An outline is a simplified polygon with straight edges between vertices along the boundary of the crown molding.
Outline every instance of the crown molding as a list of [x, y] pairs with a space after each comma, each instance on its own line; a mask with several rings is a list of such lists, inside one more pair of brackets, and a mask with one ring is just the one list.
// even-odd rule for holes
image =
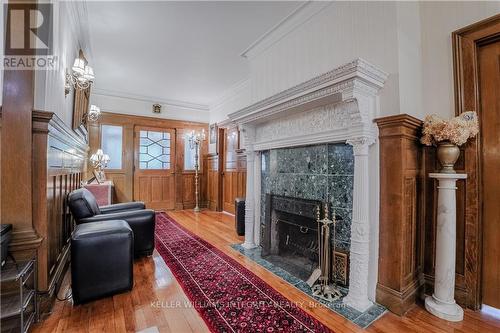
[[262, 35], [240, 54], [242, 57], [251, 59], [277, 42], [294, 30], [309, 20], [315, 15], [331, 5], [331, 2], [327, 1], [305, 1], [297, 7], [288, 15], [269, 30]]
[[[77, 42], [78, 46], [76, 52], [79, 48], [84, 51], [85, 57], [89, 62], [92, 62], [93, 56], [91, 45], [91, 40], [88, 17], [88, 10], [86, 1], [68, 1], [64, 3], [66, 13], [60, 13], [60, 15], [66, 15], [70, 23], [70, 28], [73, 32], [74, 38]], [[55, 1], [59, 9], [57, 10], [61, 10], [60, 8], [61, 4]]]
[[220, 128], [228, 128], [236, 126], [229, 118], [227, 118], [221, 121], [216, 123], [216, 125]]
[[207, 105], [175, 100], [137, 94], [128, 93], [96, 88], [92, 88], [92, 93], [98, 95], [114, 97], [122, 98], [145, 102], [152, 103], [157, 103], [169, 106], [174, 106], [182, 108], [205, 112], [209, 112], [209, 106]]
[[249, 78], [245, 78], [231, 86], [229, 89], [227, 89], [212, 102], [209, 107], [210, 110], [214, 109], [220, 106], [236, 96], [242, 91], [249, 88]]

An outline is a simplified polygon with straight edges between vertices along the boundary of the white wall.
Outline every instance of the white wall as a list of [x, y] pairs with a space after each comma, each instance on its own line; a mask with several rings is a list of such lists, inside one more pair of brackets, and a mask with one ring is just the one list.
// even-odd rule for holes
[[58, 58], [57, 66], [57, 70], [43, 71], [35, 71], [35, 99], [34, 104], [36, 110], [48, 111], [56, 113], [68, 126], [71, 126], [73, 109], [73, 91], [65, 97], [64, 93], [65, 79], [65, 73], [67, 68], [71, 68], [74, 60], [78, 55], [79, 50], [82, 49], [91, 66], [92, 58], [88, 37], [87, 11], [85, 2], [77, 1], [53, 1], [55, 7], [54, 24], [56, 27], [54, 45], [54, 51]]
[[397, 27], [398, 59], [399, 109], [397, 113], [406, 113], [414, 116], [418, 118], [423, 118], [423, 110], [422, 105], [423, 99], [422, 84], [422, 65], [423, 67], [421, 34], [420, 7], [418, 2], [397, 2]]
[[454, 106], [453, 67], [451, 33], [456, 30], [484, 19], [500, 13], [500, 2], [490, 1], [492, 2], [424, 2], [420, 3], [421, 18], [423, 53], [423, 114], [439, 114], [445, 117], [451, 117], [455, 113]]
[[[446, 117], [454, 115], [453, 69], [451, 43], [451, 33], [459, 28], [500, 13], [500, 2], [425, 2], [333, 2], [274, 42], [249, 57], [250, 73], [248, 84], [248, 91], [235, 93], [232, 98], [226, 100], [219, 98], [211, 107], [211, 123], [227, 118], [227, 114], [323, 73], [359, 57], [363, 58], [389, 73], [390, 77], [381, 93], [380, 104], [380, 116], [403, 113], [407, 113], [421, 119], [432, 112]], [[226, 91], [223, 95], [232, 95]]]
[[361, 57], [388, 72], [390, 76], [381, 94], [381, 114], [390, 114], [398, 112], [398, 64], [396, 2], [377, 3], [373, 2], [334, 2], [262, 52], [249, 59], [252, 101], [255, 102], [274, 94]]
[[[220, 122], [226, 120], [228, 114], [235, 111], [240, 109], [250, 104], [250, 87], [249, 82], [250, 81], [246, 80], [239, 83], [223, 94], [210, 106], [210, 118], [209, 120], [210, 124]], [[216, 153], [216, 144], [209, 144], [209, 153]]]
[[[91, 103], [100, 107], [101, 111], [105, 112], [154, 117], [169, 119], [191, 121], [202, 122], [209, 123], [209, 113], [208, 109], [203, 109], [185, 106], [163, 103], [153, 100], [148, 100], [143, 98], [119, 96], [115, 95], [103, 94], [98, 91], [91, 93]], [[158, 102], [162, 106], [160, 115], [152, 112], [152, 106]]]

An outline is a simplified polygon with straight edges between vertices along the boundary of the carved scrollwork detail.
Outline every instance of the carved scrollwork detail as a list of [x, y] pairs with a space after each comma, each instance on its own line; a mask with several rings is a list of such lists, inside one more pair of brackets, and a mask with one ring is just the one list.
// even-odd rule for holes
[[259, 141], [269, 141], [284, 138], [295, 135], [314, 133], [344, 128], [349, 128], [356, 119], [351, 116], [356, 113], [357, 106], [352, 100], [351, 102], [324, 106], [284, 118], [277, 119], [266, 123], [257, 127], [256, 132], [256, 136]]

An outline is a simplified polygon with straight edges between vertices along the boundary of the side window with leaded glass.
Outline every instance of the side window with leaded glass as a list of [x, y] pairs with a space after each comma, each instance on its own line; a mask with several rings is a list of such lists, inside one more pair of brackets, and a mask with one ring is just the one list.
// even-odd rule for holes
[[139, 168], [145, 170], [155, 170], [162, 169], [166, 170], [171, 168], [171, 158], [170, 154], [171, 150], [171, 137], [169, 132], [165, 132], [142, 130], [140, 131], [139, 154]]

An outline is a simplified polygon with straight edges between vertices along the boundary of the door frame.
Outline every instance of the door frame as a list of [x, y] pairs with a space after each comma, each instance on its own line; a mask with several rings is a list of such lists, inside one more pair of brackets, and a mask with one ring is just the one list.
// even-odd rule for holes
[[[466, 255], [465, 270], [465, 277], [469, 291], [466, 298], [467, 307], [475, 310], [480, 309], [482, 302], [482, 258], [483, 254], [482, 243], [482, 188], [481, 161], [481, 132], [477, 137], [467, 143], [464, 147], [465, 171], [468, 175], [466, 182], [467, 191], [465, 197], [465, 251]], [[456, 116], [465, 111], [475, 110], [481, 120], [481, 115], [478, 66], [478, 47], [500, 38], [500, 14], [491, 17], [458, 30], [452, 33], [453, 64], [454, 74], [455, 108]]]

